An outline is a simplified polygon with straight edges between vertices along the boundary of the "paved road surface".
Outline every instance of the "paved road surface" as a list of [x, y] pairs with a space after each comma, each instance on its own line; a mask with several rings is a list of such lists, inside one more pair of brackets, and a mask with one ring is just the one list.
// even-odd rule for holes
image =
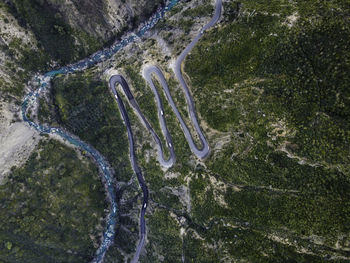
[[149, 66], [144, 69], [143, 75], [150, 86], [155, 96], [158, 108], [158, 114], [162, 131], [165, 137], [170, 153], [170, 157], [166, 160], [164, 156], [163, 146], [159, 137], [141, 111], [135, 99], [132, 94], [128, 84], [122, 75], [113, 75], [109, 81], [109, 86], [116, 100], [123, 119], [127, 128], [130, 151], [130, 158], [133, 170], [137, 176], [140, 186], [143, 192], [143, 202], [140, 215], [140, 239], [132, 263], [137, 263], [145, 242], [146, 226], [144, 217], [148, 203], [148, 190], [140, 168], [137, 163], [133, 133], [131, 127], [130, 121], [124, 104], [116, 88], [116, 84], [120, 84], [129, 102], [145, 126], [152, 135], [157, 145], [158, 151], [158, 158], [161, 165], [165, 167], [169, 167], [173, 165], [176, 159], [174, 150], [172, 140], [165, 121], [163, 105], [158, 92], [152, 80], [153, 73], [159, 80], [166, 95], [166, 97], [180, 123], [181, 127], [188, 142], [191, 150], [197, 157], [203, 159], [209, 154], [209, 145], [199, 125], [196, 115], [195, 107], [190, 92], [181, 72], [181, 65], [187, 55], [199, 40], [205, 31], [217, 23], [221, 15], [222, 4], [222, 0], [216, 0], [215, 14], [209, 23], [205, 25], [195, 38], [185, 49], [180, 55], [176, 61], [173, 69], [176, 77], [180, 83], [185, 95], [191, 120], [199, 136], [202, 147], [198, 148], [195, 144], [188, 128], [182, 118], [173, 100], [164, 76], [158, 67], [154, 66]]

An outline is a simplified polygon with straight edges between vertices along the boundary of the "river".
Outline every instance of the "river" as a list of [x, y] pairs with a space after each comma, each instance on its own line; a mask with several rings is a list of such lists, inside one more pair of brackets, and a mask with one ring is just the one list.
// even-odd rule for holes
[[[175, 162], [175, 152], [173, 148], [171, 137], [167, 128], [163, 114], [164, 110], [158, 93], [151, 78], [151, 73], [157, 76], [165, 92], [167, 99], [180, 123], [182, 129], [193, 153], [199, 158], [203, 159], [209, 154], [209, 145], [200, 127], [196, 116], [194, 103], [186, 83], [183, 78], [181, 71], [181, 64], [187, 55], [199, 40], [205, 31], [216, 24], [221, 15], [222, 4], [222, 0], [216, 0], [215, 14], [208, 24], [204, 26], [190, 44], [185, 48], [176, 61], [173, 69], [176, 77], [181, 85], [185, 95], [191, 120], [200, 139], [202, 146], [200, 149], [196, 146], [190, 133], [178, 110], [175, 105], [164, 77], [161, 71], [156, 66], [149, 66], [144, 69], [144, 77], [152, 89], [157, 101], [159, 118], [161, 127], [166, 139], [170, 152], [170, 156], [168, 160], [164, 159], [161, 142], [159, 138], [143, 115], [130, 91], [128, 84], [122, 76], [118, 75], [112, 76], [109, 82], [110, 89], [114, 95], [127, 128], [130, 151], [130, 160], [134, 171], [137, 176], [140, 186], [143, 192], [143, 203], [140, 214], [140, 239], [132, 263], [137, 262], [145, 242], [146, 228], [144, 217], [148, 203], [148, 190], [140, 168], [137, 163], [135, 152], [133, 135], [128, 115], [124, 105], [115, 87], [116, 83], [121, 84], [124, 92], [143, 123], [153, 136], [157, 144], [159, 160], [160, 164], [166, 167], [172, 166]], [[114, 240], [115, 234], [115, 227], [117, 216], [116, 192], [110, 165], [107, 161], [98, 151], [88, 144], [82, 141], [77, 137], [60, 128], [54, 128], [45, 126], [34, 122], [27, 117], [28, 108], [35, 103], [42, 92], [50, 86], [50, 82], [57, 74], [67, 74], [82, 71], [110, 58], [124, 47], [140, 38], [158, 22], [179, 0], [172, 0], [166, 7], [156, 12], [147, 23], [146, 23], [135, 33], [128, 34], [125, 38], [115, 43], [109, 48], [99, 51], [84, 59], [73, 64], [46, 73], [35, 77], [39, 87], [35, 91], [30, 92], [26, 95], [22, 104], [22, 114], [23, 120], [40, 132], [48, 134], [56, 134], [65, 139], [72, 144], [89, 153], [98, 165], [101, 172], [102, 178], [111, 208], [107, 218], [107, 222], [102, 242], [96, 253], [93, 263], [102, 262], [107, 250]]]
[[78, 137], [71, 134], [63, 129], [50, 127], [34, 122], [27, 117], [28, 108], [37, 102], [38, 98], [44, 91], [44, 90], [49, 88], [51, 80], [56, 76], [60, 74], [67, 74], [82, 71], [104, 61], [109, 59], [124, 47], [140, 38], [148, 31], [154, 27], [160, 19], [164, 17], [165, 13], [167, 12], [177, 4], [179, 0], [171, 0], [166, 7], [159, 10], [140, 28], [134, 33], [130, 33], [120, 40], [115, 42], [111, 47], [104, 49], [93, 54], [88, 57], [77, 62], [43, 74], [34, 76], [34, 79], [37, 83], [37, 89], [29, 92], [24, 98], [22, 105], [22, 118], [26, 123], [41, 133], [50, 134], [56, 134], [66, 140], [73, 145], [87, 152], [95, 160], [98, 165], [106, 191], [107, 197], [110, 203], [110, 210], [108, 215], [107, 215], [106, 226], [100, 247], [97, 249], [96, 254], [92, 262], [97, 263], [102, 262], [107, 250], [114, 240], [115, 234], [115, 227], [117, 216], [116, 189], [114, 188], [113, 178], [110, 166], [106, 159], [95, 149], [87, 143], [82, 141]]

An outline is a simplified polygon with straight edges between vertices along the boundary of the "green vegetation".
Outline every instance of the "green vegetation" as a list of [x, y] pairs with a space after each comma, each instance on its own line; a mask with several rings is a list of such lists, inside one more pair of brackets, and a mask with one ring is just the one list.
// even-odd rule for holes
[[272, 55], [265, 59], [270, 66], [266, 71], [267, 75], [272, 77], [272, 85], [266, 88], [266, 94], [280, 99], [283, 105], [289, 105], [287, 110], [289, 122], [295, 126], [298, 132], [293, 142], [300, 146], [296, 152], [315, 161], [324, 162], [334, 165], [338, 164], [349, 173], [349, 159], [350, 117], [350, 95], [349, 88], [350, 78], [347, 73], [350, 69], [350, 19], [340, 19], [334, 16], [350, 15], [344, 11], [337, 14], [323, 9], [321, 4], [321, 9], [324, 13], [322, 17], [315, 21], [301, 20], [296, 27], [290, 30], [289, 34], [281, 34], [281, 39], [277, 44], [276, 49]]
[[[56, 118], [46, 117], [50, 107], [42, 100], [40, 104], [39, 118], [48, 121], [57, 119], [58, 123], [94, 146], [105, 156], [115, 169], [117, 182], [123, 182], [128, 181], [132, 174], [130, 167], [128, 155], [128, 146], [125, 127], [120, 118], [119, 110], [105, 83], [98, 79], [93, 71], [87, 71], [83, 73], [56, 77], [53, 81], [53, 100], [56, 107]], [[137, 148], [139, 163], [142, 168], [150, 190], [150, 195], [153, 202], [161, 204], [180, 210], [182, 206], [178, 197], [171, 192], [164, 189], [165, 186], [177, 187], [181, 185], [183, 177], [164, 180], [164, 175], [157, 162], [153, 157], [146, 161], [147, 152], [151, 147], [144, 144], [141, 149]], [[120, 254], [120, 249], [126, 253], [132, 253], [138, 236], [138, 224], [126, 216], [136, 204], [137, 199], [133, 199], [127, 204], [120, 205], [119, 210], [120, 222], [117, 226], [117, 235], [114, 246], [108, 251], [107, 262], [114, 262], [116, 256]], [[161, 135], [153, 95], [150, 88], [146, 86], [144, 81], [132, 67], [126, 67], [127, 77], [132, 80], [130, 84], [135, 90], [135, 96], [142, 110], [155, 128]], [[170, 131], [175, 139], [175, 148], [178, 158], [178, 162], [175, 169], [183, 171], [183, 175], [187, 173], [190, 152], [180, 127], [170, 107], [166, 102], [162, 90], [159, 91], [165, 104], [165, 112]], [[144, 137], [143, 127], [128, 104], [127, 100], [124, 101], [133, 125], [141, 128], [134, 129], [135, 140], [142, 142], [149, 139]], [[138, 194], [135, 189], [127, 188], [128, 195]], [[155, 224], [157, 217], [151, 216], [150, 220]], [[159, 245], [160, 239], [152, 241]]]
[[[167, 148], [165, 139], [160, 126], [158, 116], [158, 109], [157, 109], [154, 95], [151, 89], [146, 82], [139, 73], [142, 69], [137, 70], [137, 68], [130, 66], [126, 66], [125, 71], [130, 81], [129, 85], [136, 91], [134, 95], [139, 106], [142, 112], [145, 116], [155, 131], [158, 135], [162, 142], [164, 152], [166, 157], [167, 157], [169, 153]], [[128, 104], [127, 100], [124, 101]]]
[[[243, 231], [249, 230], [248, 239], [237, 234], [237, 240], [231, 236], [226, 242], [233, 242], [232, 250], [224, 244], [221, 249], [236, 259], [248, 259], [254, 262], [286, 262], [321, 262], [332, 255], [349, 257], [345, 249], [349, 247], [348, 237], [350, 230], [347, 223], [350, 219], [349, 172], [349, 90], [350, 48], [349, 50], [350, 31], [349, 10], [344, 1], [298, 1], [294, 4], [283, 1], [241, 1], [242, 6], [232, 1], [230, 10], [239, 11], [239, 16], [217, 29], [209, 30], [187, 59], [185, 69], [189, 75], [196, 104], [201, 114], [210, 127], [230, 135], [230, 142], [207, 161], [208, 170], [198, 173], [198, 179], [191, 180], [192, 216], [193, 221], [210, 227], [218, 217]], [[221, 240], [226, 234], [217, 235], [215, 227], [202, 234], [208, 240]], [[226, 184], [228, 189], [219, 191], [209, 179], [209, 175]], [[297, 247], [304, 247], [321, 257], [314, 257], [296, 253]], [[271, 235], [291, 240], [290, 245], [271, 239]], [[313, 241], [312, 236], [321, 237], [323, 246]], [[235, 245], [242, 242], [247, 250], [243, 250]], [[221, 234], [231, 230], [227, 227], [222, 227]], [[341, 245], [339, 250], [333, 250], [337, 243]], [[219, 197], [223, 203], [218, 207]], [[197, 254], [202, 249], [198, 244]]]
[[37, 0], [15, 0], [13, 3], [8, 5], [8, 9], [15, 17], [19, 21], [20, 25], [26, 28], [30, 28], [46, 53], [52, 59], [57, 61], [61, 64], [66, 64], [83, 57], [101, 48], [102, 44], [100, 41], [90, 36], [85, 31], [78, 32], [65, 23], [57, 10], [45, 2]]
[[[10, 84], [4, 81], [0, 81], [0, 89], [2, 92], [14, 95], [18, 97], [22, 97], [24, 90], [24, 85], [30, 78], [34, 71], [43, 70], [47, 68], [47, 64], [48, 58], [41, 49], [35, 50], [29, 45], [23, 43], [21, 39], [15, 38], [8, 46], [4, 44], [2, 46], [0, 43], [0, 49], [9, 59], [6, 63], [3, 69], [5, 73], [6, 71], [12, 78], [12, 83]], [[17, 66], [20, 65], [20, 68]]]
[[[80, 73], [72, 75], [56, 77], [53, 81], [53, 91], [52, 98], [56, 108], [56, 115], [51, 118], [69, 131], [78, 136], [82, 140], [94, 146], [108, 161], [112, 166], [115, 172], [116, 182], [121, 185], [131, 179], [133, 175], [129, 159], [129, 153], [126, 128], [122, 121], [118, 107], [105, 82], [98, 78], [98, 73], [89, 70], [84, 73]], [[118, 221], [116, 225], [116, 235], [113, 246], [109, 249], [106, 258], [106, 262], [115, 262], [117, 257], [120, 262], [124, 262], [120, 252], [127, 253], [133, 253], [138, 236], [138, 221], [134, 221], [129, 215], [131, 210], [136, 206], [139, 193], [136, 180], [131, 186], [122, 189], [118, 189], [118, 200], [123, 199], [124, 203], [118, 202]], [[44, 110], [47, 106], [41, 106]]]
[[190, 31], [195, 22], [191, 19], [179, 19], [177, 23], [177, 27], [181, 28], [185, 33], [186, 34], [188, 34]]
[[65, 77], [64, 76], [56, 77], [53, 81], [53, 95], [54, 103], [57, 108], [57, 119], [59, 123], [81, 139], [89, 143], [105, 156], [115, 170], [117, 181], [128, 181], [132, 173], [128, 156], [128, 145], [124, 126], [120, 116], [118, 108], [114, 100], [110, 94], [106, 83], [95, 77], [91, 71], [87, 71], [84, 73], [80, 73]]
[[95, 52], [103, 46], [103, 41], [95, 38], [84, 31], [74, 29], [64, 22], [62, 16], [58, 10], [47, 2], [38, 0], [16, 0], [2, 4], [0, 7], [14, 16], [19, 24], [28, 32], [28, 30], [32, 31], [37, 41], [37, 45], [29, 44], [24, 44], [21, 39], [15, 37], [9, 45], [0, 43], [0, 49], [8, 58], [5, 66], [3, 69], [11, 78], [11, 82], [6, 82], [0, 79], [0, 90], [6, 94], [14, 95], [18, 98], [23, 96], [25, 83], [27, 83], [34, 73], [48, 71], [52, 66], [49, 62], [56, 61], [60, 65], [68, 64]]
[[[224, 23], [219, 27], [209, 30], [187, 59], [185, 69], [188, 74], [197, 109], [208, 125], [207, 135], [210, 139], [212, 154], [203, 164], [199, 164], [192, 155], [177, 121], [161, 90], [168, 127], [173, 139], [177, 160], [176, 165], [167, 172], [177, 176], [166, 180], [156, 160], [150, 153], [149, 137], [126, 102], [138, 145], [137, 154], [150, 190], [150, 202], [147, 217], [149, 230], [146, 251], [143, 262], [181, 262], [182, 256], [186, 262], [218, 262], [222, 260], [260, 262], [348, 262], [350, 245], [348, 224], [350, 220], [349, 169], [349, 76], [349, 10], [344, 1], [257, 1], [225, 2]], [[89, 73], [54, 79], [54, 98], [61, 124], [100, 150], [113, 165], [117, 172], [117, 177], [127, 181], [132, 171], [118, 173], [128, 159], [125, 129], [107, 131], [114, 136], [103, 141], [94, 133], [116, 123], [120, 124], [119, 112], [107, 89], [106, 84]], [[153, 95], [139, 74], [139, 64], [132, 58], [118, 65], [124, 68], [140, 107], [157, 131], [160, 132]], [[116, 241], [117, 245], [108, 252], [107, 262], [121, 262], [121, 252], [132, 253], [137, 236], [137, 224], [127, 216], [139, 199], [135, 190], [134, 199], [122, 206], [121, 226]], [[184, 39], [170, 31], [179, 27], [188, 32], [192, 25], [185, 20], [174, 21], [170, 19], [158, 27], [170, 30], [162, 33], [170, 41], [180, 42]], [[169, 84], [177, 104], [185, 104], [173, 81]], [[203, 9], [195, 8], [184, 11], [187, 16], [202, 15]], [[179, 189], [187, 187], [189, 196], [185, 196]], [[190, 208], [184, 207], [183, 199], [190, 200]]]
[[[180, 225], [178, 225], [176, 220], [172, 218], [169, 212], [164, 210], [157, 210], [152, 214], [148, 224], [149, 230], [149, 236], [150, 242], [148, 242], [146, 247], [147, 251], [147, 255], [141, 258], [140, 262], [167, 262], [172, 263], [181, 262], [182, 250], [182, 241], [180, 235]], [[163, 260], [160, 259], [158, 255], [163, 256]]]
[[[29, 44], [23, 44], [22, 39], [16, 37], [8, 46], [4, 46], [5, 50], [10, 57], [15, 59], [17, 63], [23, 67], [25, 73], [28, 75], [23, 77], [29, 78], [31, 73], [39, 70], [43, 70], [47, 68], [47, 64], [48, 58], [42, 50], [36, 50], [32, 48]], [[18, 58], [13, 57], [17, 54]]]
[[53, 109], [53, 105], [51, 104], [47, 104], [44, 98], [40, 97], [42, 98], [39, 98], [38, 116], [38, 119], [40, 123], [48, 122], [52, 123], [55, 121], [51, 118], [53, 117], [51, 113]]
[[[345, 9], [338, 11], [341, 4], [320, 2], [316, 10], [312, 9], [313, 5], [309, 5], [300, 1], [297, 7], [305, 13], [305, 17], [301, 16], [294, 26], [290, 28], [282, 23], [288, 23], [286, 16], [291, 14], [293, 10], [286, 5], [280, 9], [281, 16], [275, 16], [263, 14], [267, 5], [262, 5], [261, 10], [251, 17], [241, 17], [239, 21], [230, 24], [219, 30], [214, 30], [204, 38], [189, 58], [186, 67], [192, 78], [201, 113], [212, 127], [224, 131], [229, 127], [237, 126], [239, 119], [237, 115], [237, 102], [231, 98], [232, 93], [239, 89], [255, 86], [255, 93], [262, 91], [262, 96], [248, 95], [263, 102], [259, 105], [261, 112], [266, 112], [267, 118], [272, 114], [279, 118], [286, 118], [290, 127], [298, 131], [293, 142], [299, 145], [299, 153], [315, 161], [325, 161], [330, 164], [334, 160], [339, 160], [342, 166], [349, 162], [347, 153], [348, 147], [349, 129], [348, 88], [349, 78], [346, 73], [349, 69], [350, 53], [348, 42], [350, 34], [349, 18], [346, 19], [349, 10]], [[250, 2], [247, 6], [258, 7]], [[215, 43], [214, 39], [220, 39], [220, 43]], [[204, 61], [201, 59], [204, 55], [208, 59]], [[208, 103], [214, 98], [216, 103]], [[338, 19], [339, 15], [345, 19]], [[228, 106], [227, 99], [231, 99]], [[278, 7], [274, 6], [273, 12]], [[248, 7], [245, 12], [250, 12]]]
[[[187, 260], [184, 262], [207, 262], [219, 262], [224, 257], [229, 260], [235, 260], [238, 262], [259, 262], [263, 263], [267, 262], [272, 263], [293, 262], [291, 263], [308, 262], [347, 262], [344, 260], [332, 260], [327, 258], [323, 258], [315, 255], [296, 253], [291, 247], [267, 238], [264, 233], [245, 228], [229, 228], [218, 225], [211, 229], [211, 233], [215, 233], [206, 239], [211, 241], [209, 248], [205, 241], [200, 240], [192, 230], [189, 231], [184, 241], [185, 251], [184, 258]], [[220, 242], [220, 246], [216, 244]]]
[[79, 159], [76, 152], [56, 141], [50, 140], [42, 140], [39, 144], [37, 151], [31, 154], [23, 168], [13, 168], [7, 182], [0, 187], [0, 262], [87, 262], [91, 260], [99, 243], [102, 229], [101, 220], [104, 216], [104, 210], [108, 205], [104, 202], [105, 194], [95, 164], [85, 157]]
[[[183, 182], [183, 176], [169, 180], [164, 180], [164, 174], [160, 168], [158, 160], [150, 156], [148, 161], [146, 157], [151, 147], [148, 143], [143, 143], [151, 138], [131, 108], [127, 103], [126, 107], [132, 123], [134, 126], [134, 135], [135, 139], [143, 144], [141, 149], [137, 149], [137, 153], [139, 164], [142, 168], [150, 190], [150, 193], [154, 202], [167, 205], [170, 207], [180, 209], [181, 205], [177, 197], [171, 193], [167, 192], [162, 192], [162, 188], [169, 186], [180, 186]], [[141, 110], [162, 140], [163, 145], [165, 145], [165, 140], [160, 128], [154, 96], [150, 88], [138, 72], [134, 69], [139, 67], [133, 64], [133, 69], [130, 65], [125, 67], [126, 75], [130, 85], [133, 89], [135, 98], [139, 105]], [[186, 140], [180, 127], [177, 119], [166, 99], [163, 90], [157, 80], [153, 79], [160, 96], [163, 103], [165, 117], [168, 128], [173, 140], [177, 161], [173, 169], [177, 171], [181, 171], [183, 175], [187, 174], [189, 170], [189, 164], [191, 153]], [[167, 157], [168, 151], [167, 146], [164, 150]]]
[[193, 19], [195, 17], [209, 17], [212, 15], [213, 11], [214, 10], [213, 5], [209, 4], [211, 5], [201, 5], [195, 8], [189, 8], [185, 10], [182, 14], [184, 16], [189, 17]]

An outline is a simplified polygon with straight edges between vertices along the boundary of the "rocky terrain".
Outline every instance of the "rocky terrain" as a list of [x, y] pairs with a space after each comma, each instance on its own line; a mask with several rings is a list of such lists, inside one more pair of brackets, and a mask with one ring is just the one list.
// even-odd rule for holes
[[[206, 33], [184, 62], [185, 76], [192, 92], [201, 126], [209, 141], [211, 153], [203, 162], [193, 156], [173, 113], [161, 92], [167, 124], [173, 139], [177, 160], [174, 167], [166, 170], [158, 165], [154, 141], [127, 104], [136, 140], [136, 151], [150, 194], [146, 217], [147, 227], [147, 241], [139, 262], [350, 262], [350, 241], [349, 152], [349, 67], [350, 11], [346, 0], [329, 1], [227, 0], [224, 4], [224, 12], [219, 24]], [[145, 17], [138, 15], [149, 2], [115, 1], [32, 1], [40, 11], [40, 6], [56, 14], [57, 29], [65, 41], [75, 40], [65, 51], [53, 52], [45, 38], [36, 31], [32, 20], [19, 21], [20, 6], [29, 1], [6, 1], [18, 12], [2, 7], [2, 28], [8, 28], [3, 35], [3, 53], [13, 66], [0, 67], [4, 79], [13, 86], [4, 85], [2, 91], [4, 96], [1, 135], [0, 146], [4, 146], [5, 166], [18, 186], [15, 190], [31, 197], [31, 202], [60, 211], [57, 215], [33, 214], [50, 223], [44, 237], [33, 236], [37, 242], [56, 243], [52, 255], [62, 250], [71, 255], [74, 262], [90, 257], [103, 224], [97, 222], [103, 211], [87, 206], [84, 211], [93, 217], [79, 217], [76, 222], [89, 220], [90, 241], [83, 234], [87, 229], [73, 225], [81, 239], [70, 243], [65, 239], [65, 228], [71, 219], [64, 206], [76, 197], [60, 195], [65, 181], [82, 200], [89, 200], [89, 193], [102, 197], [95, 178], [91, 183], [95, 187], [83, 185], [78, 167], [96, 174], [94, 169], [85, 165], [84, 152], [74, 154], [56, 142], [38, 143], [37, 137], [17, 119], [20, 93], [15, 93], [16, 81], [12, 70], [23, 71], [23, 75], [77, 59], [106, 43], [121, 32], [139, 24]], [[108, 89], [107, 82], [110, 76], [117, 73], [125, 76], [143, 112], [158, 133], [160, 129], [153, 96], [142, 76], [142, 68], [148, 64], [158, 65], [163, 71], [177, 106], [188, 124], [189, 119], [182, 91], [175, 80], [171, 65], [177, 56], [212, 15], [213, 0], [180, 1], [146, 36], [123, 49], [110, 59], [83, 72], [55, 77], [51, 87], [39, 101], [38, 111], [32, 114], [39, 122], [66, 129], [92, 145], [105, 156], [114, 170], [118, 200], [117, 234], [104, 262], [128, 262], [133, 256], [139, 235], [138, 218], [142, 200], [141, 191], [129, 164], [126, 131], [117, 108]], [[15, 258], [31, 250], [17, 242], [9, 232], [4, 233], [0, 241], [0, 262], [4, 254]], [[16, 35], [33, 48], [27, 48], [45, 62], [39, 68], [25, 64], [26, 46], [13, 41]], [[25, 210], [23, 227], [18, 214], [17, 229], [42, 229]], [[45, 181], [45, 189], [32, 188], [37, 195], [31, 195], [32, 185], [40, 185], [30, 171], [37, 171], [40, 180], [56, 168], [57, 173]], [[21, 200], [10, 200], [11, 207], [21, 207]], [[15, 150], [10, 149], [16, 136], [21, 136]], [[22, 168], [25, 159], [32, 148], [35, 153]], [[62, 235], [47, 235], [53, 228]], [[145, 9], [152, 10], [161, 3], [157, 2]], [[74, 253], [67, 249], [67, 244], [75, 246]], [[35, 197], [44, 192], [46, 199]], [[11, 161], [19, 167], [11, 170]], [[41, 151], [51, 158], [36, 154]], [[31, 178], [23, 183], [23, 175]], [[38, 247], [39, 251], [47, 252], [46, 248]], [[74, 164], [68, 160], [75, 155]], [[25, 146], [29, 139], [34, 144]]]
[[1, 118], [0, 122], [1, 168], [0, 177], [8, 173], [11, 166], [25, 162], [26, 158], [37, 142], [35, 133], [21, 123], [20, 109], [19, 105], [25, 91], [31, 88], [28, 82], [35, 72], [47, 70], [60, 64], [72, 62], [81, 58], [112, 42], [126, 32], [136, 27], [151, 15], [155, 10], [163, 5], [164, 1], [117, 1], [113, 0], [75, 1], [56, 1], [52, 0], [46, 1], [32, 0], [26, 1], [7, 0], [0, 3], [0, 95], [1, 105], [0, 114]]
[[0, 129], [1, 133], [0, 140], [0, 185], [7, 176], [10, 172], [11, 166], [20, 166], [25, 163], [28, 157], [34, 149], [38, 142], [38, 134], [33, 130], [20, 121], [20, 108], [12, 103], [1, 101], [0, 104]]
[[46, 1], [34, 0], [8, 0], [0, 2], [0, 59], [2, 66], [0, 70], [0, 92], [20, 97], [24, 91], [24, 87], [33, 72], [44, 71], [54, 67], [72, 62], [84, 57], [111, 43], [125, 32], [134, 28], [144, 21], [158, 8], [164, 4], [162, 0], [148, 1], [136, 1], [130, 0], [126, 1], [104, 0], [83, 1], [75, 0], [60, 1], [50, 0]]

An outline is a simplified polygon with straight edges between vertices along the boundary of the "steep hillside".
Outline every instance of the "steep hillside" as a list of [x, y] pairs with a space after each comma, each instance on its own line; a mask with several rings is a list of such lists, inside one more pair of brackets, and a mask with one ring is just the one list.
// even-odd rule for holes
[[[349, 96], [350, 46], [350, 12], [348, 0], [225, 0], [219, 24], [205, 31], [202, 38], [187, 57], [183, 67], [184, 75], [193, 96], [200, 124], [209, 142], [211, 153], [205, 160], [200, 160], [193, 155], [178, 122], [157, 81], [155, 81], [164, 105], [164, 114], [176, 153], [176, 164], [168, 170], [158, 164], [155, 142], [126, 102], [126, 108], [129, 114], [135, 139], [136, 154], [149, 190], [149, 200], [146, 213], [147, 239], [139, 262], [296, 262], [326, 262], [343, 263], [350, 261], [350, 156]], [[51, 88], [40, 97], [38, 110], [30, 115], [39, 123], [64, 128], [98, 149], [114, 169], [117, 189], [118, 214], [115, 238], [106, 255], [104, 262], [129, 262], [134, 255], [139, 235], [139, 213], [142, 206], [142, 192], [130, 166], [126, 129], [108, 86], [109, 77], [115, 73], [124, 75], [141, 109], [156, 131], [160, 130], [154, 95], [142, 77], [142, 67], [153, 63], [163, 71], [173, 98], [186, 123], [190, 122], [184, 94], [176, 80], [171, 67], [179, 54], [209, 20], [213, 12], [213, 0], [196, 0], [179, 2], [146, 36], [122, 49], [112, 58], [86, 70], [53, 78]], [[87, 53], [111, 39], [109, 30], [115, 34], [144, 18], [136, 15], [147, 2], [127, 2], [118, 8], [118, 1], [12, 1], [5, 2], [17, 11], [2, 8], [8, 20], [3, 19], [2, 25], [18, 28], [18, 35], [27, 36], [22, 43], [7, 40], [6, 56], [13, 59], [13, 66], [7, 67], [8, 81], [20, 70], [20, 61], [36, 62], [24, 56], [20, 48], [27, 48], [45, 69], [47, 61], [64, 62]], [[85, 234], [98, 219], [87, 215], [101, 212], [102, 198], [95, 177], [96, 170], [74, 156], [75, 164], [68, 162], [74, 152], [50, 141], [38, 143], [48, 157], [34, 154], [24, 166], [12, 169], [9, 183], [2, 186], [4, 203], [14, 211], [22, 211], [16, 199], [7, 199], [12, 187], [20, 198], [30, 196], [36, 202], [29, 189], [39, 190], [50, 198], [57, 186], [60, 191], [56, 199], [66, 206], [77, 194], [85, 200], [92, 194], [96, 203], [87, 207], [77, 202], [75, 208], [83, 206], [84, 212], [78, 220], [92, 220], [85, 226], [78, 227], [80, 239], [70, 240], [66, 232], [59, 232], [63, 238], [50, 233], [56, 218], [35, 211], [35, 216], [46, 216], [48, 228], [43, 237], [36, 235], [41, 229], [24, 210], [25, 222], [21, 222], [20, 213], [9, 223], [3, 223], [8, 238], [15, 223], [25, 230], [32, 226], [35, 231], [25, 236], [36, 242], [59, 240], [63, 249], [72, 244], [80, 254], [72, 254], [71, 262], [84, 262], [93, 255], [92, 246], [100, 233], [94, 232], [89, 240]], [[37, 34], [43, 25], [19, 10], [28, 2], [36, 4], [25, 9], [34, 13], [43, 8], [55, 16], [53, 23], [50, 16], [39, 18], [58, 26], [49, 32], [50, 38]], [[2, 244], [2, 256], [15, 253], [19, 256], [26, 255], [31, 247], [11, 239]], [[46, 189], [41, 189], [34, 179], [24, 180], [34, 170], [44, 181]], [[94, 191], [87, 191], [87, 186], [72, 183], [83, 183], [81, 173], [88, 173]], [[73, 184], [72, 188], [63, 189], [55, 184], [57, 178]], [[55, 246], [52, 255], [42, 246], [43, 256], [53, 255], [59, 262], [61, 255]], [[72, 219], [62, 208], [69, 234]], [[50, 43], [57, 35], [56, 28], [66, 42]], [[19, 110], [5, 102], [3, 107], [14, 114]], [[67, 164], [64, 172], [56, 163], [58, 159]], [[50, 50], [50, 45], [64, 46], [63, 50]], [[50, 200], [40, 203], [45, 209]], [[54, 172], [46, 178], [47, 168]], [[123, 15], [128, 23], [118, 21]], [[152, 10], [157, 3], [146, 8]]]
[[33, 72], [42, 71], [72, 62], [84, 57], [100, 49], [105, 45], [112, 42], [126, 31], [136, 27], [146, 19], [159, 7], [165, 3], [161, 0], [147, 1], [140, 1], [130, 0], [126, 1], [98, 0], [87, 1], [73, 0], [60, 1], [50, 0], [7, 0], [0, 4], [0, 25], [1, 29], [0, 40], [0, 59], [4, 62], [0, 68], [0, 91], [17, 96], [22, 96], [24, 86]]
[[[349, 13], [343, 1], [318, 1], [313, 4], [303, 1], [274, 1], [272, 6], [269, 1], [225, 1], [222, 23], [207, 32], [186, 60], [185, 68], [202, 125], [208, 137], [212, 153], [205, 162], [200, 162], [191, 154], [177, 121], [164, 97], [165, 113], [177, 155], [177, 164], [168, 171], [162, 171], [156, 160], [153, 142], [129, 108], [137, 142], [138, 156], [148, 184], [151, 198], [147, 214], [148, 240], [141, 262], [195, 262], [347, 262], [349, 258], [349, 193], [349, 175], [348, 80], [347, 75], [349, 51]], [[100, 148], [117, 170], [119, 165], [109, 150], [125, 140], [120, 136], [107, 140], [108, 121], [111, 104], [107, 84], [94, 81], [104, 72], [115, 69], [126, 76], [146, 117], [157, 127], [157, 119], [153, 96], [140, 74], [143, 64], [155, 63], [164, 71], [177, 105], [187, 120], [186, 104], [169, 68], [169, 62], [178, 55], [211, 14], [211, 5], [207, 0], [180, 4], [159, 24], [148, 39], [129, 46], [119, 53], [117, 59], [90, 71], [94, 77], [83, 76], [79, 74], [56, 78], [53, 82], [53, 96], [60, 124]], [[137, 209], [140, 205], [140, 198], [134, 185], [125, 188], [120, 200], [121, 214], [115, 244], [107, 254], [107, 262], [121, 262], [132, 254], [137, 236]], [[106, 107], [102, 118], [100, 106]], [[119, 180], [125, 180], [123, 176], [117, 174]], [[80, 99], [83, 92], [87, 98]]]
[[47, 140], [44, 136], [23, 167], [19, 168], [13, 168], [7, 182], [0, 186], [0, 262], [89, 262], [93, 258], [96, 249], [100, 244], [103, 227], [103, 219], [108, 205], [104, 200], [105, 196], [103, 186], [98, 175], [98, 170], [91, 159], [55, 140]]
[[[31, 140], [25, 139], [33, 136], [32, 132], [20, 120], [19, 106], [23, 95], [29, 87], [28, 83], [34, 74], [76, 61], [98, 50], [112, 42], [128, 30], [136, 27], [151, 15], [159, 7], [164, 3], [160, 0], [151, 1], [119, 0], [66, 1], [14, 0], [0, 1], [0, 125], [1, 129], [0, 138], [0, 153], [2, 166], [0, 170], [0, 181], [8, 173], [11, 166], [23, 163], [20, 159], [26, 160], [31, 151], [38, 141], [35, 136]], [[17, 137], [22, 139], [16, 141]]]

